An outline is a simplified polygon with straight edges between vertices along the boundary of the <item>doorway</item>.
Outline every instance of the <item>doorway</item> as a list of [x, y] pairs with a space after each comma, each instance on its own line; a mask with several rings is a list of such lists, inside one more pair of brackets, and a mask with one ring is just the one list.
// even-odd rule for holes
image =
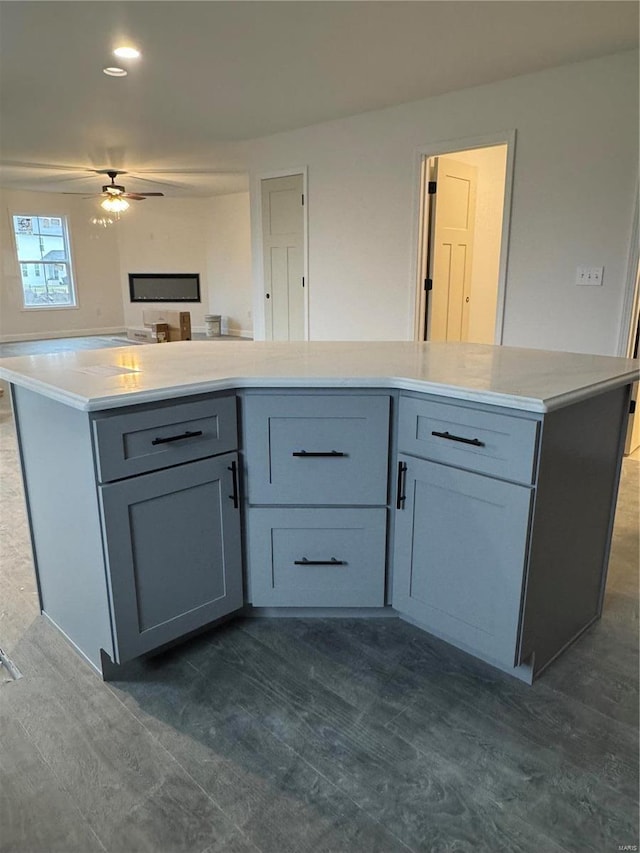
[[[625, 455], [629, 455], [640, 448], [640, 413], [637, 409], [639, 397], [639, 383], [635, 382], [632, 386], [627, 430], [625, 442]], [[640, 354], [640, 266], [636, 275], [636, 281], [632, 311], [632, 315], [627, 352], [627, 357], [637, 359]]]
[[515, 133], [498, 137], [447, 144], [433, 150], [421, 152], [420, 168], [417, 276], [415, 320], [415, 340], [458, 341], [474, 343], [501, 343], [506, 279], [507, 246]]
[[305, 270], [305, 257], [304, 174], [292, 174], [280, 177], [261, 179], [262, 240], [263, 250], [264, 297], [265, 339], [276, 341], [298, 341], [307, 339], [307, 292]]

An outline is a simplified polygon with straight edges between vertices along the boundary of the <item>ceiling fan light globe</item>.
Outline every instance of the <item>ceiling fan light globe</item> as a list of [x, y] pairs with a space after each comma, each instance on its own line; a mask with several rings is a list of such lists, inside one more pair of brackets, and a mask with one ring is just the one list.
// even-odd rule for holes
[[105, 198], [101, 203], [101, 207], [109, 213], [121, 213], [129, 208], [129, 203], [124, 199], [118, 196], [114, 197]]

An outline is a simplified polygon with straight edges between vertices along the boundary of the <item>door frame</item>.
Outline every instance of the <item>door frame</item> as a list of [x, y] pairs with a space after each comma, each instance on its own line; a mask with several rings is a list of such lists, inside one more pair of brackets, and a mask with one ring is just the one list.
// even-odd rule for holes
[[425, 183], [426, 165], [429, 158], [474, 149], [506, 145], [505, 183], [498, 281], [498, 286], [494, 343], [501, 344], [503, 340], [509, 241], [510, 234], [516, 139], [516, 129], [479, 136], [437, 141], [415, 149], [414, 163], [413, 245], [414, 249], [411, 267], [411, 278], [414, 283], [413, 308], [413, 339], [417, 341], [423, 340], [424, 318], [421, 314], [420, 308], [424, 291], [424, 278], [422, 274], [423, 254], [426, 250], [425, 237], [430, 225], [427, 221]]
[[617, 356], [631, 358], [640, 308], [640, 248], [639, 244], [640, 230], [640, 181], [636, 186], [634, 211], [632, 225], [623, 305], [621, 316]]
[[[304, 203], [303, 208], [303, 247], [304, 305], [304, 340], [309, 341], [309, 290], [308, 247], [308, 208], [309, 204], [308, 187], [308, 166], [301, 166], [285, 169], [265, 171], [255, 174], [256, 200], [255, 213], [256, 217], [255, 244], [259, 263], [255, 265], [255, 279], [254, 295], [258, 296], [254, 303], [254, 339], [266, 340], [265, 304], [266, 290], [265, 284], [264, 267], [263, 225], [262, 208], [262, 180], [302, 175]], [[261, 332], [260, 339], [256, 334], [259, 327]], [[256, 311], [256, 301], [260, 310]]]

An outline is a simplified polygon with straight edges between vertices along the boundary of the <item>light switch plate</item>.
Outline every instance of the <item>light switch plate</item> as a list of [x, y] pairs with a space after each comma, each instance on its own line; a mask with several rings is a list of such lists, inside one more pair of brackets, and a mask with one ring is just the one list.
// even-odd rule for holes
[[577, 267], [576, 274], [576, 285], [585, 285], [598, 286], [602, 285], [603, 275], [603, 267]]

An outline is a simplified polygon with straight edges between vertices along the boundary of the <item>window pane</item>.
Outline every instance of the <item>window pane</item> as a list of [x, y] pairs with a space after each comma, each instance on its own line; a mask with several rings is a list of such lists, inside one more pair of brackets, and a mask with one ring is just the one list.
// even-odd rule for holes
[[62, 305], [60, 304], [68, 305], [73, 304], [72, 293], [68, 273], [68, 269], [65, 264], [45, 264], [45, 273], [47, 288], [47, 298], [53, 304]]
[[[14, 216], [14, 224], [19, 261], [36, 260], [68, 260], [68, 251], [67, 242], [62, 229], [62, 221], [58, 218]], [[48, 254], [53, 251], [55, 255]]]
[[62, 237], [52, 236], [41, 238], [41, 248], [43, 261], [67, 261], [67, 256], [65, 242]]
[[69, 273], [69, 267], [65, 264], [49, 264], [41, 265], [29, 263], [21, 265], [21, 273], [25, 304], [29, 306], [69, 306], [75, 304]]
[[37, 260], [41, 259], [40, 237], [36, 235], [30, 235], [16, 234], [16, 243], [19, 261]]

